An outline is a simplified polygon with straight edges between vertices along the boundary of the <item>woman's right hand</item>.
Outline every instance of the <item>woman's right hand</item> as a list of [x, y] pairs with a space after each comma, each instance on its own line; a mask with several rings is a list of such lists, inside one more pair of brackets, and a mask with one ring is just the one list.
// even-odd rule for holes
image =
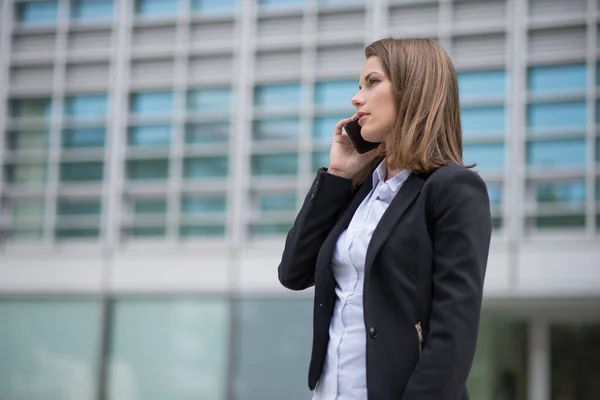
[[343, 129], [344, 125], [356, 119], [356, 114], [349, 118], [343, 119], [336, 124], [334, 132], [334, 136], [330, 154], [330, 161], [328, 173], [350, 179], [375, 158], [382, 153], [385, 145], [383, 143], [375, 149], [363, 154], [358, 153], [347, 134]]

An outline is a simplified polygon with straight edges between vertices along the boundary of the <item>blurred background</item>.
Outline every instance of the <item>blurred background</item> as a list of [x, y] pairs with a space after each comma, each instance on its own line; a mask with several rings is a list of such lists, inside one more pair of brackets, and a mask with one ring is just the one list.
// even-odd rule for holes
[[307, 379], [312, 323], [312, 290], [295, 294], [280, 287], [276, 275], [284, 239], [318, 167], [326, 166], [334, 123], [354, 113], [349, 100], [357, 90], [364, 46], [383, 36], [436, 38], [456, 63], [460, 83], [465, 163], [475, 162], [488, 185], [493, 211], [494, 228], [478, 347], [469, 382], [473, 400], [600, 400], [600, 72], [599, 2], [593, 0], [0, 0], [0, 400], [230, 400], [311, 399]]

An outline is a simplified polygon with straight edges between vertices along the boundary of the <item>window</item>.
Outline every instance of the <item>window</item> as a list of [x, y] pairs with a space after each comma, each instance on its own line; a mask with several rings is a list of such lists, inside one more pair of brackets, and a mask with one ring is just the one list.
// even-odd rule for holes
[[268, 176], [293, 175], [297, 174], [298, 166], [298, 159], [297, 154], [270, 154], [266, 155], [252, 155], [252, 174], [255, 176]]
[[221, 237], [225, 235], [225, 225], [221, 224], [206, 224], [208, 225], [192, 226], [180, 226], [180, 235], [185, 238], [196, 237]]
[[488, 170], [495, 171], [502, 171], [505, 164], [505, 147], [503, 143], [488, 143], [484, 144], [468, 144], [464, 145], [463, 156], [464, 162], [466, 165], [477, 163], [476, 169], [488, 171]]
[[33, 99], [23, 99], [13, 100], [11, 103], [11, 116], [18, 119], [27, 118], [38, 118], [48, 120], [51, 118], [51, 100], [43, 98], [37, 98]]
[[291, 222], [275, 223], [271, 223], [263, 221], [259, 223], [251, 226], [251, 235], [256, 236], [268, 237], [271, 236], [285, 236], [289, 232], [293, 225]]
[[98, 375], [101, 311], [100, 302], [93, 300], [69, 300], [32, 299], [28, 300], [7, 300], [0, 302], [0, 321], [6, 322], [0, 324], [0, 371], [0, 399], [40, 399], [45, 398], [66, 399], [76, 392], [75, 397], [79, 399], [92, 399], [96, 396], [98, 385], [97, 379]]
[[75, 20], [80, 21], [112, 20], [114, 13], [114, 0], [71, 0], [71, 18]]
[[171, 18], [177, 15], [179, 11], [179, 0], [136, 0], [136, 11], [137, 15], [154, 17]]
[[127, 162], [127, 178], [133, 180], [162, 179], [167, 179], [169, 172], [169, 161], [164, 159], [159, 159], [155, 160], [131, 160]]
[[93, 118], [102, 118], [106, 117], [108, 109], [108, 100], [106, 95], [87, 95], [83, 96], [74, 96], [66, 99], [65, 112], [67, 116], [78, 119]]
[[488, 182], [487, 187], [488, 193], [490, 200], [490, 205], [493, 207], [498, 207], [502, 205], [503, 193], [503, 188], [501, 184], [489, 184]]
[[182, 208], [182, 213], [189, 214], [198, 214], [221, 213], [225, 213], [227, 208], [226, 196], [222, 195], [185, 195], [182, 199], [181, 210]]
[[313, 130], [313, 138], [317, 141], [324, 143], [331, 143], [333, 139], [334, 132], [335, 126], [339, 121], [348, 117], [341, 115], [334, 116], [318, 117], [314, 119]]
[[185, 137], [185, 142], [188, 144], [226, 143], [229, 138], [230, 126], [228, 122], [216, 122], [214, 123], [207, 123], [189, 124], [186, 126]]
[[60, 182], [76, 182], [97, 181], [101, 181], [103, 178], [103, 174], [104, 162], [63, 162], [60, 166]]
[[228, 176], [228, 163], [229, 161], [227, 156], [216, 156], [214, 157], [190, 158], [184, 160], [184, 177], [189, 179], [200, 178], [204, 179], [207, 178], [222, 178]]
[[504, 136], [506, 119], [505, 114], [505, 108], [502, 106], [495, 106], [491, 107], [487, 107], [465, 108], [461, 109], [461, 118], [463, 133], [467, 138], [472, 137], [489, 137]]
[[192, 6], [193, 10], [202, 12], [203, 13], [210, 13], [233, 12], [237, 10], [238, 4], [238, 0], [192, 0]]
[[33, 1], [17, 4], [18, 16], [19, 22], [26, 26], [30, 26], [48, 24], [56, 23], [58, 18], [58, 1], [54, 0], [55, 1]]
[[255, 121], [253, 127], [253, 138], [257, 140], [279, 139], [282, 140], [296, 140], [300, 133], [300, 129], [299, 120], [294, 118], [288, 119], [275, 119]]
[[95, 216], [99, 216], [101, 213], [101, 200], [75, 200], [67, 198], [63, 198], [58, 200], [57, 207], [57, 214], [62, 217]]
[[49, 135], [47, 131], [41, 130], [32, 131], [26, 130], [28, 131], [11, 131], [7, 133], [7, 147], [12, 150], [36, 150], [45, 149], [48, 147]]
[[506, 93], [507, 83], [507, 78], [504, 70], [495, 70], [491, 71], [485, 71], [463, 72], [458, 73], [457, 75], [459, 87], [460, 100], [468, 100], [474, 98], [493, 98], [504, 97]]
[[167, 146], [169, 145], [171, 138], [171, 125], [157, 125], [155, 126], [141, 126], [131, 127], [129, 130], [128, 145], [135, 147], [144, 147]]
[[538, 204], [538, 211], [535, 217], [535, 226], [540, 229], [559, 228], [583, 228], [585, 225], [585, 215], [586, 186], [584, 181], [553, 181], [551, 182], [540, 182], [535, 184], [535, 197]]
[[44, 218], [45, 212], [44, 199], [32, 198], [16, 198], [9, 201], [9, 211], [11, 215], [11, 230], [10, 235], [12, 239], [17, 241], [26, 240], [38, 240], [42, 238], [43, 234]]
[[234, 384], [235, 398], [239, 400], [253, 400], [257, 399], [270, 400], [302, 400], [311, 396], [306, 387], [305, 380], [297, 378], [304, 376], [309, 362], [312, 333], [310, 321], [312, 321], [312, 299], [281, 299], [274, 300], [252, 299], [241, 299], [239, 308], [241, 313], [235, 337], [237, 348]]
[[347, 108], [350, 113], [353, 109], [351, 100], [357, 93], [359, 91], [358, 86], [358, 82], [354, 80], [347, 81], [338, 81], [320, 82], [316, 84], [315, 91], [315, 103], [317, 107], [322, 106], [328, 107]]
[[161, 215], [166, 214], [167, 210], [167, 203], [165, 198], [161, 198], [159, 199], [139, 199], [134, 201], [133, 208], [133, 213], [136, 215]]
[[259, 6], [267, 8], [290, 8], [301, 7], [306, 4], [307, 0], [259, 0]]
[[190, 91], [188, 94], [188, 109], [191, 110], [198, 111], [219, 112], [226, 113], [230, 112], [233, 106], [233, 91], [229, 88], [220, 88], [218, 89], [201, 89]]
[[586, 186], [584, 181], [576, 181], [574, 182], [562, 182], [540, 183], [536, 185], [536, 199], [538, 203], [559, 203], [577, 205], [581, 205], [585, 203], [586, 197]]
[[76, 129], [72, 129], [64, 130], [62, 136], [62, 146], [66, 149], [89, 148], [99, 148], [104, 147], [105, 143], [106, 131], [104, 128], [80, 128]]
[[264, 212], [275, 211], [295, 211], [297, 206], [297, 201], [295, 193], [262, 193], [257, 195], [257, 203], [259, 210]]
[[[109, 357], [110, 372], [109, 377], [109, 400], [116, 400], [130, 397], [130, 385], [124, 384], [120, 378], [124, 376], [130, 377], [132, 386], [137, 388], [136, 395], [140, 398], [188, 398], [226, 400], [227, 368], [229, 341], [229, 305], [225, 300], [193, 298], [163, 298], [159, 299], [117, 300], [112, 304], [113, 320], [111, 333], [112, 341]], [[152, 348], [151, 359], [147, 350]]]
[[15, 184], [24, 184], [37, 186], [43, 184], [46, 179], [46, 165], [37, 163], [33, 164], [16, 164], [7, 166], [7, 182]]
[[545, 166], [568, 167], [577, 167], [584, 168], [586, 160], [586, 147], [585, 140], [565, 140], [543, 141], [532, 141], [527, 144], [528, 166]]
[[576, 91], [585, 92], [587, 85], [587, 74], [585, 64], [574, 64], [572, 65], [546, 66], [542, 67], [535, 67], [529, 68], [528, 77], [528, 90], [535, 94], [542, 93], [568, 91]]
[[533, 134], [545, 131], [559, 131], [567, 129], [571, 129], [584, 130], [587, 122], [587, 109], [585, 101], [578, 101], [574, 102], [546, 103], [532, 104], [528, 106], [528, 126]]
[[148, 116], [152, 117], [161, 116], [170, 116], [173, 110], [173, 97], [171, 92], [147, 92], [145, 93], [140, 93], [132, 95], [131, 103], [132, 111], [136, 116]]
[[255, 89], [255, 103], [257, 107], [260, 107], [265, 109], [294, 108], [300, 105], [301, 101], [301, 86], [298, 84], [273, 84], [271, 85], [267, 85], [257, 86]]
[[312, 169], [315, 173], [321, 168], [328, 168], [330, 160], [330, 151], [328, 150], [326, 151], [317, 151], [313, 152], [312, 157]]

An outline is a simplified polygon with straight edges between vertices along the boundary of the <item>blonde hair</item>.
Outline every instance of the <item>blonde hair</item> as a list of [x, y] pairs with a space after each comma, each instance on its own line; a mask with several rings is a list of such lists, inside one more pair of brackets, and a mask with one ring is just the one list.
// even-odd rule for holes
[[[392, 144], [385, 151], [386, 162], [391, 169], [411, 168], [415, 173], [427, 173], [450, 162], [462, 165], [462, 135], [458, 86], [456, 74], [452, 61], [445, 51], [432, 39], [400, 39], [386, 38], [374, 42], [365, 48], [365, 55], [367, 59], [374, 56], [379, 58], [386, 74], [394, 89], [397, 117], [391, 129], [393, 135]], [[354, 177], [355, 186], [362, 183], [382, 160], [382, 156], [374, 160]]]

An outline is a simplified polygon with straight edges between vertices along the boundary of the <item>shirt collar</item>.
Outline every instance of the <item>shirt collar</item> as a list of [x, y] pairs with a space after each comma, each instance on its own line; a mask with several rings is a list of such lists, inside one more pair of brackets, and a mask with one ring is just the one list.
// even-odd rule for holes
[[395, 175], [386, 182], [385, 178], [387, 174], [387, 166], [385, 158], [384, 158], [374, 171], [372, 176], [373, 188], [376, 188], [379, 183], [387, 184], [393, 192], [398, 191], [401, 185], [409, 176], [412, 171], [411, 169], [407, 168], [404, 169]]

